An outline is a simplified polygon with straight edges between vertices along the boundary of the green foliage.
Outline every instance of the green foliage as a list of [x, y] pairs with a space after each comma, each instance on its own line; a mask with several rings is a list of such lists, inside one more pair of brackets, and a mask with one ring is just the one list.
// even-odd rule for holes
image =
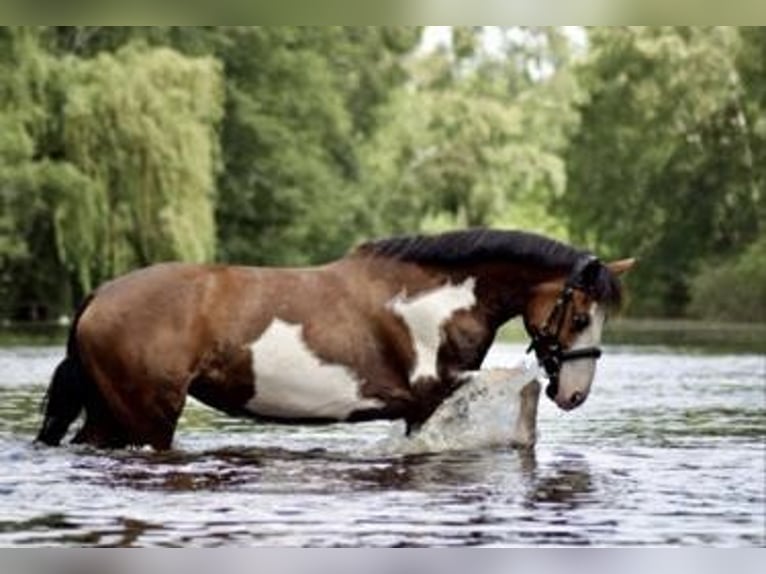
[[[45, 275], [53, 269], [61, 271], [56, 261], [50, 257], [52, 237], [50, 211], [46, 196], [38, 186], [28, 186], [36, 167], [33, 162], [36, 151], [36, 138], [44, 129], [46, 116], [45, 91], [48, 75], [47, 61], [37, 45], [38, 30], [19, 27], [0, 27], [0, 99], [4, 102], [0, 112], [0, 314], [7, 315], [21, 308], [33, 309], [41, 300], [50, 299], [60, 302], [62, 298], [50, 297], [50, 281]], [[47, 252], [43, 247], [48, 242]]]
[[7, 128], [0, 137], [0, 251], [0, 291], [3, 314], [36, 317], [70, 306], [71, 302], [103, 280], [137, 266], [164, 259], [211, 260], [215, 237], [213, 212], [218, 146], [216, 127], [222, 112], [222, 89], [219, 64], [211, 58], [191, 59], [171, 50], [132, 46], [86, 59], [48, 54], [42, 47], [49, 32], [41, 29], [5, 29], [0, 34], [0, 40], [7, 48], [0, 72], [0, 89], [9, 105], [0, 112], [0, 125]]
[[377, 127], [377, 107], [385, 102], [390, 91], [406, 78], [399, 56], [413, 47], [417, 37], [416, 30], [404, 28], [279, 27], [226, 30], [226, 41], [216, 51], [226, 65], [228, 101], [221, 139], [226, 168], [219, 181], [220, 199], [216, 208], [219, 227], [219, 257], [228, 261], [265, 264], [302, 264], [325, 260], [341, 255], [355, 240], [364, 236], [367, 200], [357, 192], [361, 177], [356, 148]]
[[[357, 241], [374, 236], [477, 225], [525, 228], [573, 241], [606, 257], [639, 256], [640, 264], [628, 277], [632, 314], [677, 315], [689, 312], [734, 318], [758, 315], [716, 303], [707, 312], [699, 301], [763, 300], [759, 275], [766, 210], [766, 31], [758, 27], [628, 27], [588, 29], [588, 44], [577, 51], [562, 27], [496, 28], [491, 51], [481, 27], [453, 27], [452, 48], [425, 55], [417, 51], [421, 27], [131, 27], [63, 26], [0, 28], [0, 316], [39, 317], [65, 311], [92, 286], [132, 268], [165, 259], [279, 265], [316, 263], [338, 257]], [[740, 294], [726, 300], [727, 284]]]
[[690, 311], [692, 315], [706, 319], [751, 322], [766, 322], [766, 245], [766, 236], [762, 236], [738, 256], [718, 263], [707, 263], [694, 278], [691, 285], [691, 298]]
[[245, 29], [232, 34], [229, 45], [221, 54], [230, 73], [227, 112], [223, 126], [222, 141], [227, 168], [220, 183], [220, 200], [217, 207], [220, 224], [220, 251], [223, 259], [250, 263], [305, 263], [320, 252], [332, 251], [342, 230], [334, 219], [333, 211], [342, 209], [340, 191], [344, 174], [342, 158], [350, 142], [352, 123], [344, 105], [343, 94], [336, 88], [328, 60], [314, 50], [293, 47], [297, 32], [291, 29]]
[[[192, 261], [210, 261], [214, 252], [213, 194], [218, 149], [215, 128], [221, 116], [222, 93], [218, 65], [213, 59], [190, 59], [166, 48], [150, 50], [129, 45], [113, 55], [103, 53], [92, 59], [67, 58], [62, 63], [60, 78], [61, 100], [61, 143], [65, 157], [99, 184], [81, 189], [75, 201], [84, 201], [90, 215], [88, 227], [99, 248], [95, 254], [99, 279], [122, 273], [129, 269], [155, 261], [173, 259]], [[81, 249], [65, 250], [67, 244], [82, 245], [82, 241], [70, 240], [66, 235], [66, 228], [78, 207], [68, 206], [56, 211], [57, 227], [62, 233], [63, 260], [80, 257]]]
[[[566, 234], [561, 220], [551, 215], [551, 206], [559, 201], [565, 190], [565, 168], [560, 156], [567, 134], [576, 122], [573, 106], [577, 92], [572, 76], [562, 67], [554, 67], [533, 81], [529, 76], [529, 67], [552, 48], [547, 38], [539, 38], [537, 49], [502, 60], [482, 56], [478, 50], [477, 29], [456, 29], [456, 62], [452, 64], [444, 53], [438, 53], [413, 65], [411, 72], [416, 83], [403, 87], [380, 113], [380, 129], [362, 146], [361, 161], [364, 193], [375, 199], [375, 213], [370, 215], [370, 227], [380, 233], [421, 228], [429, 230], [482, 225], [521, 227], [562, 237]], [[510, 43], [507, 50], [515, 50], [517, 45]]]
[[701, 260], [738, 251], [757, 235], [763, 210], [762, 165], [755, 165], [753, 149], [761, 145], [750, 128], [761, 113], [746, 103], [749, 89], [737, 67], [743, 44], [736, 28], [599, 28], [591, 31], [589, 56], [578, 72], [588, 95], [581, 109], [581, 127], [571, 142], [566, 158], [569, 183], [563, 212], [569, 216], [571, 233], [610, 257], [637, 256], [642, 260], [631, 280], [636, 311], [653, 314], [682, 314], [688, 299], [688, 278]]
[[98, 256], [99, 232], [106, 208], [98, 201], [103, 195], [103, 187], [70, 163], [62, 161], [54, 162], [47, 160], [27, 162], [16, 168], [4, 170], [3, 176], [4, 197], [8, 202], [9, 212], [15, 214], [19, 244], [16, 251], [6, 251], [6, 255], [22, 267], [39, 265], [39, 256], [50, 258], [60, 273], [66, 269], [74, 274], [74, 279], [87, 291], [92, 285], [91, 267]]
[[380, 231], [414, 229], [421, 227], [496, 225], [501, 222], [520, 225], [524, 223], [543, 228], [550, 224], [543, 207], [548, 199], [564, 193], [563, 165], [556, 156], [525, 140], [519, 110], [490, 98], [453, 92], [436, 92], [414, 95], [404, 92], [383, 112], [384, 126], [362, 151], [363, 171], [369, 175], [368, 194], [375, 199], [375, 225]]

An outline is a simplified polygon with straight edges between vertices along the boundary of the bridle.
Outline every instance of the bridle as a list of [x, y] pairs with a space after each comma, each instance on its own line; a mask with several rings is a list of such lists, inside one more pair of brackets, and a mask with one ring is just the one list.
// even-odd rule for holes
[[[590, 287], [585, 276], [585, 271], [601, 264], [597, 257], [587, 253], [577, 260], [559, 295], [555, 304], [542, 326], [538, 329], [528, 325], [532, 340], [528, 348], [527, 353], [533, 350], [549, 378], [549, 383], [546, 389], [546, 394], [553, 400], [558, 392], [560, 370], [565, 362], [581, 359], [597, 359], [603, 354], [599, 347], [589, 347], [570, 350], [564, 350], [560, 341], [560, 337], [568, 310], [572, 303], [575, 289], [588, 291]], [[573, 318], [573, 322], [590, 319], [586, 314], [576, 314]]]

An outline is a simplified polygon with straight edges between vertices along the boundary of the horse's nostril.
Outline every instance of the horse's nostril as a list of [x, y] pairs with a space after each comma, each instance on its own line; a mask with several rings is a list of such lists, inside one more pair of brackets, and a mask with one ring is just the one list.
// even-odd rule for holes
[[558, 390], [555, 385], [549, 384], [546, 388], [545, 390], [546, 394], [551, 400], [555, 400]]
[[570, 399], [570, 403], [572, 406], [576, 406], [580, 404], [584, 399], [584, 394], [578, 391], [577, 391], [572, 394], [572, 395]]

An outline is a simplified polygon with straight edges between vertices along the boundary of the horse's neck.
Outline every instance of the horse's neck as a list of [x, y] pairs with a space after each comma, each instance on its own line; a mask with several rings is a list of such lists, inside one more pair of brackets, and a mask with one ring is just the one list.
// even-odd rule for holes
[[551, 279], [552, 275], [550, 270], [518, 265], [496, 263], [498, 264], [480, 264], [469, 269], [449, 270], [450, 281], [459, 281], [466, 277], [474, 278], [476, 285], [476, 300], [477, 313], [482, 316], [490, 328], [496, 329], [511, 319], [523, 314], [526, 310], [536, 286]]
[[337, 268], [351, 290], [355, 292], [354, 285], [361, 286], [363, 292], [367, 295], [372, 291], [372, 300], [382, 299], [387, 300], [397, 296], [411, 298], [428, 292], [446, 284], [452, 282], [450, 275], [440, 270], [384, 257], [370, 257], [352, 256], [337, 262]]

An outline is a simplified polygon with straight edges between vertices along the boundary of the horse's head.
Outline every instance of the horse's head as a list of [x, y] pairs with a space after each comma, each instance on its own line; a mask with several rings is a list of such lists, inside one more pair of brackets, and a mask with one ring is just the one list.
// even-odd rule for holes
[[604, 264], [592, 255], [584, 255], [577, 262], [568, 276], [545, 282], [535, 287], [524, 314], [524, 324], [532, 340], [529, 350], [534, 350], [549, 379], [546, 393], [561, 409], [570, 410], [580, 405], [586, 400], [595, 374], [596, 362], [602, 353], [599, 346], [608, 308], [619, 303], [621, 289], [616, 277], [630, 269], [634, 263], [633, 258]]

